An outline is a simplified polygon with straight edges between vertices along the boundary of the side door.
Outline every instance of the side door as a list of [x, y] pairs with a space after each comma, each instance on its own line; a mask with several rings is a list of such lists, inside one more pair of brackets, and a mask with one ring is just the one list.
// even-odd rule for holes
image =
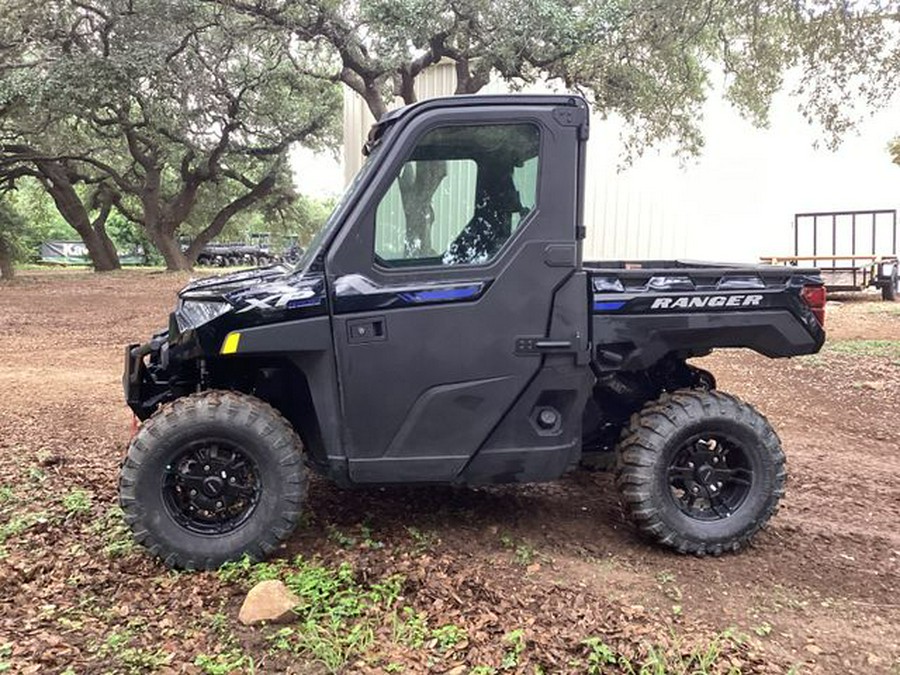
[[[561, 116], [558, 105], [479, 105], [415, 110], [386, 139], [377, 177], [369, 186], [332, 245], [326, 260], [341, 397], [345, 451], [352, 482], [450, 481], [457, 477], [541, 369], [543, 360], [528, 340], [548, 335], [556, 291], [574, 274], [578, 258], [575, 234], [579, 127], [572, 122], [573, 110]], [[586, 113], [576, 105], [575, 116]]]

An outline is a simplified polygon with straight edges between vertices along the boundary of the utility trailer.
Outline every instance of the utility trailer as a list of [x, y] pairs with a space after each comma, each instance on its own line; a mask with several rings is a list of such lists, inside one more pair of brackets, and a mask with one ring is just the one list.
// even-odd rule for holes
[[856, 211], [799, 213], [794, 216], [794, 253], [790, 256], [762, 256], [761, 262], [774, 265], [806, 265], [819, 268], [829, 292], [860, 292], [870, 288], [879, 288], [885, 301], [896, 301], [900, 296], [900, 281], [898, 267], [897, 210]]

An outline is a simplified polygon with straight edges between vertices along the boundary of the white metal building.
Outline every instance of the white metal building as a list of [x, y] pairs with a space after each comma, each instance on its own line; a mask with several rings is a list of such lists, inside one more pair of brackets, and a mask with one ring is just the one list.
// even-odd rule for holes
[[[770, 128], [757, 130], [722, 101], [710, 101], [704, 113], [705, 153], [685, 167], [672, 157], [671, 148], [652, 149], [627, 169], [621, 170], [621, 124], [594, 116], [589, 145], [585, 218], [588, 229], [585, 259], [644, 258], [679, 258], [754, 261], [761, 255], [785, 254], [791, 252], [793, 213], [808, 211], [897, 208], [900, 201], [900, 168], [892, 164], [885, 147], [890, 139], [900, 133], [900, 109], [883, 112], [864, 125], [860, 134], [847, 139], [837, 153], [814, 148], [815, 132], [796, 111], [796, 104], [786, 97], [775, 102]], [[361, 147], [373, 119], [361, 98], [349, 90], [345, 94], [343, 171], [346, 184], [362, 163]], [[456, 74], [452, 66], [443, 64], [433, 67], [417, 79], [418, 99], [453, 94]], [[480, 93], [496, 93], [508, 90], [505, 84], [496, 80]], [[524, 91], [551, 91], [551, 87], [530, 87]]]

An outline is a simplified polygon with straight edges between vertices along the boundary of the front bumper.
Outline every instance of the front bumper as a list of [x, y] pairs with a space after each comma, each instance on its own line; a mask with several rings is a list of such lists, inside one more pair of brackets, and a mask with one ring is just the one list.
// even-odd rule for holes
[[194, 331], [176, 335], [172, 340], [172, 331], [163, 331], [153, 336], [150, 341], [140, 344], [131, 344], [125, 347], [125, 360], [122, 381], [126, 402], [139, 419], [144, 420], [151, 416], [161, 404], [195, 390], [199, 377], [200, 352]]
[[137, 355], [141, 348], [140, 344], [135, 343], [125, 346], [125, 357], [124, 370], [122, 381], [126, 402], [137, 416], [138, 413], [134, 406], [139, 405], [141, 399], [140, 392], [140, 382], [145, 369], [142, 358]]
[[[160, 380], [159, 376], [165, 369], [160, 369], [162, 345], [156, 339], [146, 343], [128, 345], [125, 349], [125, 366], [122, 380], [126, 403], [140, 420], [144, 420], [151, 416], [158, 406], [172, 396], [168, 378]], [[146, 362], [148, 358], [156, 373], [152, 373]]]

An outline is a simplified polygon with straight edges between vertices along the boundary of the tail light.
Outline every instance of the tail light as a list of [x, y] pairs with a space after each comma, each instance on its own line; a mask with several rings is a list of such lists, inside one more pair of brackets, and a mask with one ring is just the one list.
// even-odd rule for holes
[[816, 318], [820, 325], [824, 327], [825, 323], [826, 289], [824, 285], [807, 285], [802, 288], [801, 296]]

